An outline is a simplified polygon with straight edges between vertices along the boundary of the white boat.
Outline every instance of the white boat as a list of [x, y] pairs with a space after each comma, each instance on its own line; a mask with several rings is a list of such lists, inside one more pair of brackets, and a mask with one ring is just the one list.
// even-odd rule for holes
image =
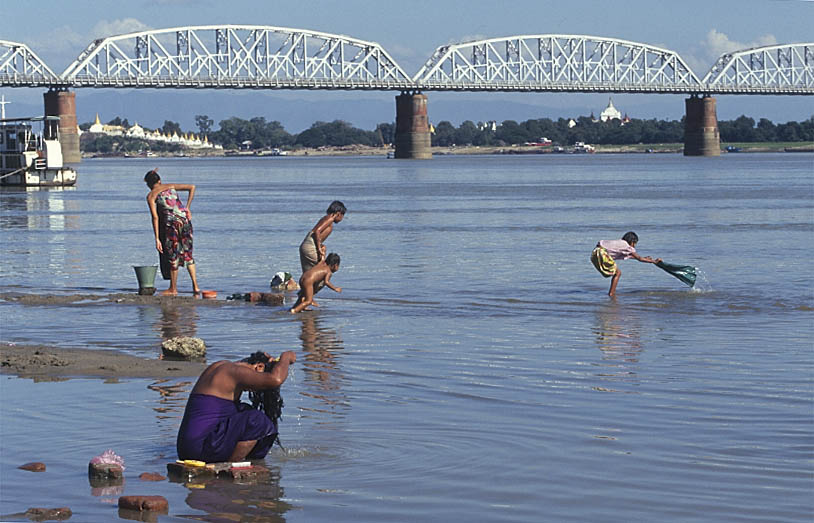
[[587, 144], [583, 142], [576, 142], [574, 146], [574, 153], [595, 153], [595, 147], [591, 145]]
[[[0, 119], [0, 185], [9, 186], [73, 186], [77, 180], [77, 173], [73, 168], [64, 165], [61, 146], [58, 135], [58, 125], [59, 117], [55, 116], [26, 118]], [[53, 130], [54, 136], [46, 139], [43, 133], [43, 128], [47, 122]]]

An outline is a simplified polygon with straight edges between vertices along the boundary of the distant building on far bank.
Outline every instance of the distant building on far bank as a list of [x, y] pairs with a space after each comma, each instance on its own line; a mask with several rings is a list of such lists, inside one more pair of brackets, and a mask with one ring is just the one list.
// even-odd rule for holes
[[600, 113], [600, 121], [604, 122], [616, 119], [622, 121], [622, 115], [620, 111], [614, 106], [611, 98], [609, 98], [609, 102], [607, 107]]
[[95, 121], [88, 130], [89, 133], [102, 134], [110, 136], [123, 136], [141, 139], [149, 141], [178, 144], [184, 147], [196, 149], [223, 149], [221, 145], [212, 144], [204, 134], [203, 138], [193, 133], [183, 133], [180, 137], [176, 131], [171, 134], [163, 134], [159, 128], [151, 131], [142, 127], [137, 123], [127, 128], [119, 125], [102, 124], [97, 112]]
[[[613, 105], [612, 98], [609, 98], [609, 102], [607, 106], [600, 114], [599, 118], [597, 119], [592, 111], [589, 117], [590, 120], [595, 123], [612, 121], [613, 120], [618, 120], [620, 127], [630, 122], [630, 119], [626, 113], [623, 117], [621, 112]], [[568, 120], [568, 127], [572, 128], [578, 125], [578, 122], [572, 118]]]

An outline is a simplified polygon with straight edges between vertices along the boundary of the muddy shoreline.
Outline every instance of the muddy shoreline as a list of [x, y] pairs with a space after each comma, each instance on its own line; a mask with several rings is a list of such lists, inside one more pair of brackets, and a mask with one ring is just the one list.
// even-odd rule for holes
[[[155, 358], [146, 358], [120, 352], [114, 349], [65, 348], [42, 344], [22, 344], [0, 341], [0, 375], [11, 375], [43, 381], [85, 377], [112, 380], [119, 378], [149, 378], [156, 379], [197, 377], [207, 365], [203, 362], [165, 360], [159, 359], [160, 352], [156, 346]], [[108, 305], [130, 305], [193, 304], [197, 306], [225, 306], [250, 305], [241, 301], [213, 300], [190, 296], [143, 296], [132, 293], [94, 294], [68, 294], [64, 295], [9, 293], [0, 293], [0, 301], [11, 302], [30, 306], [55, 305], [77, 307]]]
[[187, 378], [199, 376], [207, 364], [200, 362], [165, 360], [158, 359], [158, 350], [155, 359], [143, 358], [111, 350], [100, 349], [64, 348], [42, 345], [17, 344], [6, 342], [0, 342], [0, 375], [15, 375], [22, 378], [32, 378], [38, 381], [51, 381], [64, 378], [104, 378], [110, 380], [121, 378]]

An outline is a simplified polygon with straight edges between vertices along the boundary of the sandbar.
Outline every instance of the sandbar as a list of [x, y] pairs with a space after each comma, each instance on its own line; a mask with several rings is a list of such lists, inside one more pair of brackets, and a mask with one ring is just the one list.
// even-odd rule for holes
[[167, 378], [198, 377], [207, 365], [203, 362], [167, 360], [144, 358], [112, 350], [98, 349], [64, 348], [41, 345], [31, 345], [2, 342], [0, 346], [0, 374], [8, 374], [43, 381], [75, 377], [87, 377], [111, 379], [120, 378], [151, 378], [156, 379]]

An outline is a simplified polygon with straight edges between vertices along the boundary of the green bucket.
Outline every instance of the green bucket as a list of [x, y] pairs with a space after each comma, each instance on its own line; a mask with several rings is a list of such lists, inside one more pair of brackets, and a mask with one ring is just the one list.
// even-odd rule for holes
[[145, 288], [154, 288], [155, 284], [155, 279], [157, 271], [157, 266], [153, 265], [154, 266], [134, 266], [134, 268], [140, 289]]

